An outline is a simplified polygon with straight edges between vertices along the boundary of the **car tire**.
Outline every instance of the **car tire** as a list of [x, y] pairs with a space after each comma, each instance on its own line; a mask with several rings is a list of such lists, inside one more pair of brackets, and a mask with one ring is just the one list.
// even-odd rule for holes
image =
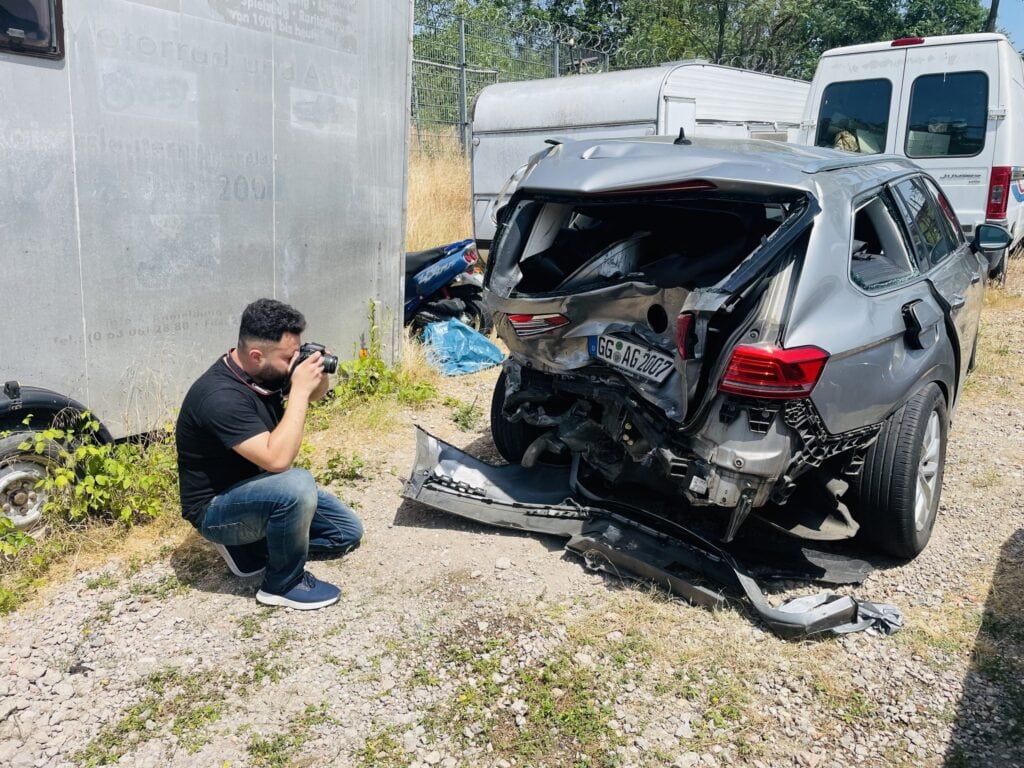
[[506, 374], [504, 370], [498, 377], [491, 400], [490, 421], [493, 442], [499, 453], [505, 460], [513, 464], [520, 463], [527, 449], [545, 430], [521, 420], [514, 422], [508, 421], [503, 414], [506, 390]]
[[948, 430], [948, 417], [945, 399], [937, 384], [931, 383], [920, 390], [903, 406], [884, 422], [877, 439], [868, 449], [859, 483], [856, 505], [863, 535], [879, 552], [906, 560], [913, 559], [926, 547], [933, 529], [941, 491]]
[[42, 454], [31, 450], [23, 450], [19, 446], [26, 442], [35, 444], [36, 434], [29, 431], [21, 431], [0, 438], [0, 513], [9, 519], [18, 530], [29, 532], [39, 529], [43, 524], [43, 512], [47, 499], [45, 491], [35, 488], [36, 484], [46, 477], [48, 471], [59, 460], [59, 446], [51, 441], [46, 442]]

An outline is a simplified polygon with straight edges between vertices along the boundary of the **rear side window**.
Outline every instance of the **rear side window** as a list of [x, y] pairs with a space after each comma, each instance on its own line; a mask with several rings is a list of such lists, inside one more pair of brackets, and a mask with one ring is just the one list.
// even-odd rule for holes
[[883, 152], [885, 148], [893, 83], [887, 79], [870, 79], [830, 83], [824, 90], [818, 120], [816, 145], [865, 154], [874, 154]]
[[895, 187], [897, 197], [900, 202], [912, 239], [920, 268], [926, 270], [942, 262], [960, 243], [959, 236], [954, 232], [949, 220], [941, 211], [936, 200], [920, 178], [911, 178], [898, 183]]
[[62, 0], [0, 0], [0, 52], [57, 59], [64, 58], [64, 39], [62, 17]]
[[984, 72], [959, 72], [924, 75], [916, 78], [911, 89], [908, 127], [905, 150], [907, 157], [918, 158], [953, 156], [967, 157], [979, 154], [984, 147], [987, 122], [988, 78]]
[[894, 204], [886, 193], [873, 198], [855, 211], [850, 267], [850, 276], [855, 284], [868, 291], [880, 290], [898, 285], [918, 274], [915, 264], [909, 253], [900, 227], [897, 223], [899, 216]]

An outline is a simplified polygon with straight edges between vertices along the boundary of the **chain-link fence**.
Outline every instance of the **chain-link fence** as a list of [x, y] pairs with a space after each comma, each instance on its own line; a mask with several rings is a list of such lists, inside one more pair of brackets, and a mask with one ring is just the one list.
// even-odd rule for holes
[[435, 8], [425, 3], [417, 3], [414, 23], [411, 116], [413, 147], [422, 151], [459, 142], [464, 150], [468, 145], [472, 106], [481, 89], [493, 83], [534, 79], [608, 70], [609, 52], [601, 48], [601, 39], [580, 33], [572, 28], [525, 19], [518, 21], [468, 18]]

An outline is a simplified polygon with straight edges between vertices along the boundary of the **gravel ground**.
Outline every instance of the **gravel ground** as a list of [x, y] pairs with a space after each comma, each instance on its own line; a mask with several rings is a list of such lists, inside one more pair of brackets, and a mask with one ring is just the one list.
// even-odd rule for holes
[[468, 432], [455, 425], [456, 402], [394, 414], [396, 426], [366, 445], [345, 444], [330, 429], [314, 435], [319, 455], [333, 447], [362, 455], [365, 477], [338, 485], [339, 494], [356, 505], [368, 529], [364, 547], [343, 560], [312, 563], [315, 574], [344, 586], [343, 602], [329, 609], [307, 613], [261, 608], [253, 598], [257, 584], [233, 578], [209, 548], [181, 524], [142, 559], [117, 556], [46, 590], [45, 598], [0, 622], [0, 765], [264, 766], [359, 765], [402, 766], [620, 765], [625, 766], [1024, 766], [1023, 570], [1024, 390], [1024, 301], [1014, 284], [986, 310], [979, 366], [952, 430], [939, 522], [929, 548], [911, 564], [877, 570], [855, 593], [902, 607], [906, 628], [892, 638], [865, 634], [792, 643], [775, 638], [740, 608], [709, 613], [648, 589], [590, 573], [561, 549], [561, 541], [482, 528], [401, 500], [400, 492], [413, 458], [412, 423], [485, 457], [494, 457], [485, 418], [495, 370], [443, 383], [447, 394], [484, 412]]

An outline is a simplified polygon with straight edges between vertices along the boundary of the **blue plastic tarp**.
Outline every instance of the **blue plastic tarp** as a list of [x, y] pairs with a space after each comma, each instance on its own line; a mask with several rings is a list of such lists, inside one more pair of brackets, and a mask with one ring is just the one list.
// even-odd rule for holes
[[483, 335], [456, 319], [429, 324], [424, 330], [423, 337], [428, 362], [437, 368], [445, 375], [451, 376], [471, 373], [500, 364], [504, 358], [503, 353]]

